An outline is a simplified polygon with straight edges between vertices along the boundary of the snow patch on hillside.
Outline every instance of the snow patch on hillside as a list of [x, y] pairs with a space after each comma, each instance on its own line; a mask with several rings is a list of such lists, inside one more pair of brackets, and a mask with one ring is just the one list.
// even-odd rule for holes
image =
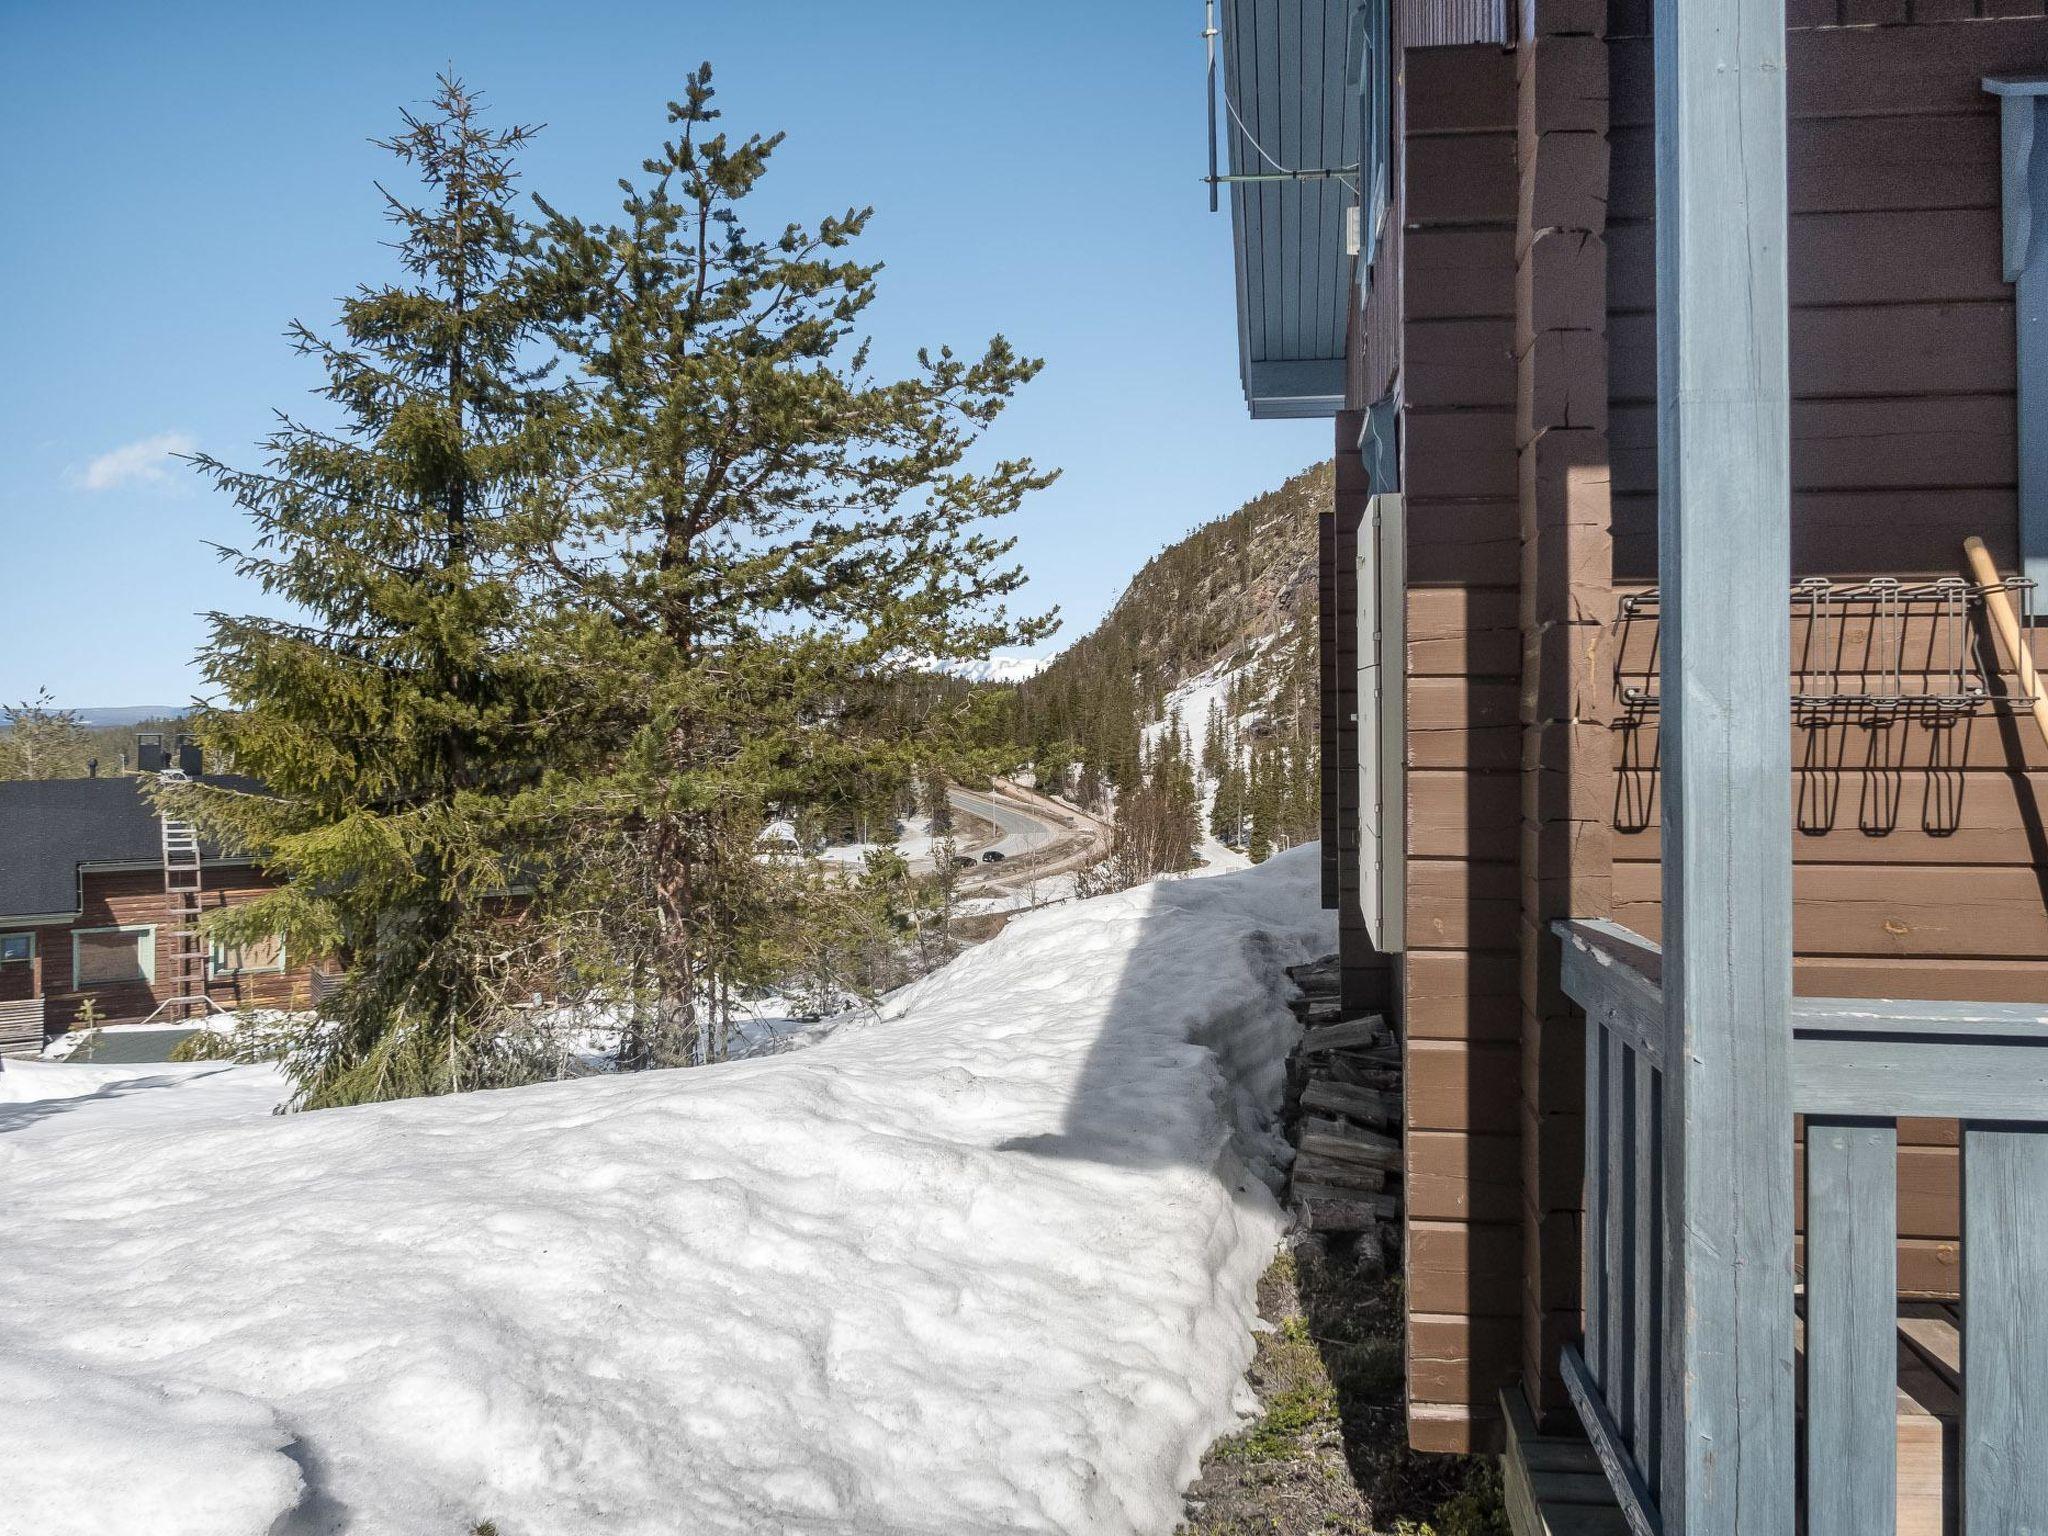
[[1248, 857], [1217, 839], [1210, 831], [1217, 788], [1216, 782], [1201, 773], [1200, 757], [1212, 717], [1219, 718], [1234, 738], [1245, 733], [1257, 717], [1232, 715], [1228, 707], [1230, 691], [1238, 679], [1251, 672], [1272, 643], [1272, 637], [1262, 637], [1238, 653], [1243, 659], [1236, 665], [1218, 664], [1176, 686], [1165, 696], [1161, 718], [1141, 728], [1147, 751], [1155, 750], [1176, 719], [1194, 760], [1201, 797], [1201, 839], [1195, 850], [1199, 865], [1195, 874], [1218, 874], [1244, 870], [1253, 867]]
[[37, 1064], [0, 1105], [0, 1416], [16, 1452], [0, 1514], [3, 1534], [412, 1532], [455, 1536], [488, 1519], [506, 1536], [760, 1532], [842, 1536], [1171, 1532], [1205, 1445], [1234, 1426], [1261, 1275], [1282, 1228], [1266, 1184], [1287, 1155], [1276, 1123], [1294, 1025], [1280, 968], [1332, 947], [1310, 848], [1235, 877], [1159, 884], [1017, 918], [1001, 936], [801, 1053], [727, 1065], [274, 1118], [262, 1068], [106, 1069]]
[[994, 654], [987, 657], [950, 661], [940, 664], [939, 671], [975, 683], [1020, 683], [1038, 675], [1050, 664], [1052, 657]]

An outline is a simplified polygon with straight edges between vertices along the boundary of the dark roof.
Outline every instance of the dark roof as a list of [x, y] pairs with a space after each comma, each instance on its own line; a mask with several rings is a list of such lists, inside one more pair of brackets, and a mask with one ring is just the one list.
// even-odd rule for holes
[[[0, 918], [76, 912], [79, 904], [78, 871], [80, 864], [150, 864], [161, 859], [161, 825], [145, 793], [143, 776], [0, 782]], [[239, 776], [206, 775], [199, 783], [252, 791], [261, 790], [257, 781]], [[218, 849], [202, 846], [203, 858], [218, 858]]]

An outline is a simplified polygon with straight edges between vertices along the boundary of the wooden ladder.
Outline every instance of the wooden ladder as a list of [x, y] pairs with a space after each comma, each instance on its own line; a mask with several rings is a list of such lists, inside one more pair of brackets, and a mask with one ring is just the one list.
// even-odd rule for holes
[[[184, 1019], [227, 1011], [208, 994], [206, 983], [207, 945], [200, 926], [203, 913], [203, 875], [199, 836], [194, 824], [160, 813], [163, 876], [166, 906], [172, 918], [170, 958], [174, 994], [158, 1003], [145, 1023], [161, 1017]], [[170, 783], [186, 781], [185, 773], [169, 768], [159, 776]]]

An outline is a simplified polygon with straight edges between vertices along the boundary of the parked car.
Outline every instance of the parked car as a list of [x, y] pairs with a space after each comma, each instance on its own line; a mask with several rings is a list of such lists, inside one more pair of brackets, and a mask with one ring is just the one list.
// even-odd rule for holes
[[1003, 862], [1006, 856], [1002, 851], [991, 849], [981, 855], [982, 862], [990, 864]]
[[954, 855], [951, 860], [953, 867], [960, 868], [973, 868], [977, 861], [970, 855]]

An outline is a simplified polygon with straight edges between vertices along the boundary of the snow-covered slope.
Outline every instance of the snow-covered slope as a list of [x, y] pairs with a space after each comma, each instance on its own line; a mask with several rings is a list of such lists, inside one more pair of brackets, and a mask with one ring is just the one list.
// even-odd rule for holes
[[946, 662], [940, 667], [946, 674], [976, 683], [1019, 683], [1037, 675], [1051, 663], [1051, 657], [996, 654], [982, 658]]
[[1255, 1288], [1281, 1227], [1260, 1175], [1284, 1152], [1272, 1126], [1293, 1028], [1279, 968], [1330, 947], [1310, 849], [1239, 876], [1157, 885], [1027, 916], [884, 1009], [801, 1053], [734, 1065], [275, 1118], [251, 1069], [157, 1073], [147, 1087], [102, 1077], [75, 1098], [48, 1064], [0, 1112], [0, 1412], [9, 1451], [0, 1527], [9, 1536], [253, 1536], [339, 1531], [461, 1536], [487, 1519], [505, 1536], [652, 1533], [1169, 1533], [1203, 1447], [1228, 1427], [1250, 1348]]

